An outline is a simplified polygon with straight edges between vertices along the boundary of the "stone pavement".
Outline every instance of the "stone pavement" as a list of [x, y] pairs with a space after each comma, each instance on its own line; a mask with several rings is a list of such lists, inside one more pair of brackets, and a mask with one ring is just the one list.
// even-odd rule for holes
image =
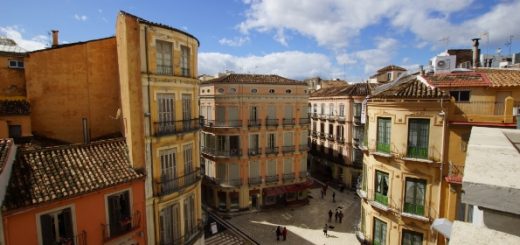
[[[354, 225], [359, 222], [360, 210], [360, 201], [357, 195], [353, 191], [346, 190], [342, 193], [329, 187], [325, 197], [321, 200], [320, 188], [310, 189], [310, 200], [309, 204], [301, 207], [273, 209], [267, 210], [235, 216], [228, 220], [232, 224], [249, 235], [255, 240], [261, 244], [284, 244], [291, 245], [320, 244], [360, 244], [355, 236]], [[330, 208], [334, 212], [337, 207], [342, 207], [344, 217], [342, 223], [336, 223], [333, 214], [331, 223], [328, 220], [328, 212]], [[288, 230], [287, 241], [276, 241], [275, 230], [277, 226], [286, 226]], [[323, 229], [325, 223], [332, 225], [335, 229], [329, 229], [327, 238], [324, 234]], [[336, 191], [336, 202], [332, 203], [332, 191]]]

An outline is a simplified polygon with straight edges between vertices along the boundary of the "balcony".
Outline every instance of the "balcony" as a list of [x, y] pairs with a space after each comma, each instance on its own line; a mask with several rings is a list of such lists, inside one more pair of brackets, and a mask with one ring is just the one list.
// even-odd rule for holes
[[288, 174], [283, 174], [283, 181], [286, 182], [290, 182], [294, 181], [295, 177], [295, 174], [293, 173], [286, 173]]
[[331, 114], [329, 115], [327, 115], [327, 120], [331, 122], [334, 122], [336, 120], [336, 116], [335, 116]]
[[279, 124], [278, 119], [265, 119], [266, 123], [265, 122], [266, 127], [278, 127]]
[[315, 112], [311, 114], [311, 118], [314, 119], [318, 119], [318, 113]]
[[185, 233], [185, 235], [173, 240], [173, 241], [167, 243], [163, 242], [158, 243], [161, 245], [165, 245], [186, 244], [192, 244], [199, 238], [203, 235], [203, 225], [202, 221], [198, 221], [193, 227], [186, 228]]
[[282, 123], [284, 127], [287, 126], [287, 127], [294, 126], [295, 124], [295, 119], [293, 118], [287, 118], [289, 119], [284, 118], [282, 122]]
[[314, 138], [318, 138], [318, 132], [316, 131], [311, 131], [311, 137]]
[[227, 186], [225, 185], [230, 186], [237, 187], [241, 185], [242, 184], [242, 180], [240, 178], [226, 179], [219, 178], [215, 178], [214, 180], [218, 185]]
[[310, 119], [308, 118], [300, 118], [299, 120], [299, 124], [302, 125], [309, 125], [310, 123]]
[[424, 159], [428, 159], [428, 148], [420, 147], [413, 147], [409, 146], [407, 152], [407, 157], [410, 158]]
[[343, 115], [339, 115], [337, 119], [337, 122], [341, 123], [345, 123], [346, 121], [346, 117]]
[[319, 137], [321, 140], [325, 140], [326, 136], [324, 132], [318, 132]]
[[265, 154], [268, 155], [274, 155], [278, 154], [279, 149], [277, 148], [279, 147], [267, 147], [263, 150], [265, 150]]
[[390, 144], [378, 143], [376, 145], [376, 151], [381, 153], [390, 154]]
[[198, 118], [193, 119], [175, 121], [155, 122], [154, 125], [154, 132], [155, 136], [163, 136], [177, 134], [190, 132], [198, 130], [200, 128], [199, 123], [200, 122]]
[[262, 153], [260, 148], [256, 147], [257, 148], [249, 148], [248, 151], [248, 156], [257, 156], [262, 154], [260, 153]]
[[291, 146], [282, 146], [282, 153], [293, 153], [295, 150], [295, 146], [293, 145]]
[[361, 125], [361, 116], [353, 116], [353, 124], [356, 125]]
[[123, 217], [117, 222], [110, 224], [102, 224], [103, 241], [106, 242], [130, 233], [136, 230], [140, 227], [140, 220], [141, 216], [139, 211], [135, 211], [133, 215], [129, 217]]
[[178, 177], [170, 178], [166, 176], [161, 177], [160, 181], [156, 182], [155, 186], [156, 190], [158, 196], [162, 196], [170, 194], [178, 191], [184, 188], [192, 185], [196, 183], [200, 180], [200, 169], [198, 168], [182, 176]]
[[272, 175], [268, 176], [265, 176], [265, 183], [268, 184], [278, 183], [279, 179], [279, 176], [277, 175]]
[[248, 121], [248, 128], [259, 128], [261, 125], [261, 120], [257, 119], [251, 119], [249, 120]]
[[299, 146], [299, 151], [305, 152], [309, 150], [309, 148], [307, 144], [303, 144]]
[[322, 113], [323, 114], [319, 114], [318, 117], [319, 119], [325, 121], [327, 119], [327, 115], [326, 115]]
[[248, 179], [248, 183], [250, 186], [253, 185], [259, 185], [263, 182], [262, 181], [261, 177], [249, 177]]
[[388, 196], [376, 192], [375, 195], [375, 196], [374, 200], [379, 203], [383, 205], [388, 206]]
[[516, 121], [515, 116], [513, 116], [513, 108], [520, 105], [516, 102], [510, 96], [503, 101], [482, 101], [454, 102], [453, 110], [449, 115], [449, 119], [450, 123], [455, 124], [459, 123], [466, 124], [488, 123], [492, 126], [514, 126]]
[[448, 176], [445, 177], [445, 179], [448, 183], [455, 184], [462, 184], [462, 180], [464, 173], [464, 166], [466, 166], [461, 164], [457, 165], [450, 162], [449, 167]]
[[241, 128], [242, 126], [242, 121], [240, 120], [219, 121], [214, 120], [201, 120], [202, 125], [207, 128]]
[[171, 64], [169, 65], [157, 65], [156, 69], [156, 73], [159, 75], [169, 75], [169, 76], [173, 75], [173, 69]]
[[333, 134], [327, 134], [327, 140], [333, 142], [335, 141], [335, 138]]
[[203, 154], [204, 154], [215, 157], [238, 157], [242, 155], [240, 149], [221, 150], [217, 150], [213, 148], [204, 146], [202, 146], [201, 149]]
[[299, 178], [302, 180], [307, 178], [307, 173], [309, 172], [305, 171], [300, 171], [299, 174]]
[[411, 214], [423, 216], [425, 212], [424, 211], [424, 205], [415, 204], [409, 203], [404, 203], [404, 208], [403, 212], [405, 212]]
[[83, 230], [76, 235], [71, 237], [60, 237], [58, 241], [57, 241], [52, 244], [59, 244], [57, 245], [66, 244], [85, 245], [87, 245], [87, 234], [85, 230]]
[[336, 139], [336, 140], [338, 143], [339, 144], [344, 144], [345, 142], [345, 141], [344, 137], [337, 136]]

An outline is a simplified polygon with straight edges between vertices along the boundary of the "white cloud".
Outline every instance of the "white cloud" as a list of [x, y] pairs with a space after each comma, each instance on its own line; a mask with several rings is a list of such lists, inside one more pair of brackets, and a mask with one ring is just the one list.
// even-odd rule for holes
[[249, 37], [245, 36], [246, 37], [236, 37], [232, 39], [223, 38], [219, 40], [219, 42], [222, 46], [223, 45], [234, 47], [239, 47], [250, 41]]
[[319, 76], [325, 78], [342, 77], [343, 73], [336, 67], [334, 67], [328, 57], [322, 54], [316, 53], [306, 53], [298, 51], [287, 51], [268, 54], [263, 56], [253, 56], [255, 55], [241, 57], [222, 53], [198, 53], [199, 73], [214, 75], [225, 70], [229, 70], [239, 73], [275, 74], [289, 78], [296, 79], [303, 79], [315, 76]]
[[49, 42], [49, 38], [44, 35], [38, 35], [31, 38], [27, 39], [22, 36], [22, 33], [24, 33], [23, 29], [16, 26], [8, 26], [4, 27], [0, 27], [0, 35], [5, 36], [13, 40], [21, 47], [28, 51], [31, 51], [45, 48]]
[[79, 21], [85, 21], [89, 18], [85, 15], [74, 14], [74, 18]]

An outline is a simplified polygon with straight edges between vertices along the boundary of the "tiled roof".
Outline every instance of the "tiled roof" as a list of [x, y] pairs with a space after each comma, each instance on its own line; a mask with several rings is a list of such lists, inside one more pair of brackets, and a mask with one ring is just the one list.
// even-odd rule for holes
[[12, 173], [3, 207], [4, 209], [11, 210], [61, 199], [68, 198], [84, 194], [119, 184], [143, 178], [143, 174], [138, 172], [131, 167], [128, 156], [126, 142], [122, 139], [111, 139], [113, 140], [100, 141], [85, 145], [69, 145], [44, 148], [37, 150], [21, 150], [16, 162], [13, 166]]
[[0, 139], [0, 173], [2, 173], [6, 163], [7, 159], [9, 155], [10, 148], [11, 148], [13, 144], [13, 140], [11, 139], [7, 139], [7, 138], [5, 139]]
[[447, 93], [444, 92], [438, 88], [433, 88], [418, 79], [417, 75], [408, 75], [408, 76], [399, 81], [388, 84], [384, 87], [380, 87], [381, 89], [375, 94], [370, 97], [375, 98], [419, 98], [423, 99], [436, 98], [443, 98], [441, 97], [449, 98]]
[[136, 19], [138, 22], [163, 28], [171, 30], [182, 33], [196, 40], [199, 46], [200, 46], [200, 42], [196, 37], [191, 34], [176, 28], [163, 24], [150, 21], [147, 20], [129, 13], [124, 11], [120, 11], [120, 14], [122, 14]]
[[282, 84], [291, 85], [302, 85], [307, 86], [307, 84], [303, 82], [289, 79], [276, 75], [249, 74], [229, 74], [224, 76], [213, 79], [206, 81], [200, 82], [203, 84], [227, 83], [240, 84], [273, 84], [284, 85]]
[[430, 75], [423, 76], [428, 82], [431, 85], [438, 88], [447, 88], [470, 87], [487, 87], [491, 85], [491, 84], [486, 75], [474, 72], [453, 72], [449, 73], [446, 73]]
[[0, 115], [26, 115], [30, 114], [30, 105], [28, 101], [24, 100], [0, 100]]
[[356, 84], [338, 86], [334, 87], [324, 88], [317, 90], [310, 95], [311, 98], [322, 97], [346, 96], [365, 96], [369, 94], [372, 89], [379, 85], [378, 84], [372, 83], [354, 83]]
[[15, 41], [11, 39], [4, 37], [0, 37], [0, 52], [10, 53], [25, 54], [26, 52], [26, 50], [17, 45]]
[[509, 69], [503, 68], [499, 69], [487, 68], [479, 68], [475, 71], [481, 74], [485, 74], [490, 82], [490, 87], [513, 87], [520, 86], [520, 69], [513, 69], [515, 68]]
[[387, 66], [386, 66], [378, 70], [377, 69], [377, 73], [380, 73], [388, 71], [406, 71], [406, 69], [399, 66], [393, 65], [389, 65]]

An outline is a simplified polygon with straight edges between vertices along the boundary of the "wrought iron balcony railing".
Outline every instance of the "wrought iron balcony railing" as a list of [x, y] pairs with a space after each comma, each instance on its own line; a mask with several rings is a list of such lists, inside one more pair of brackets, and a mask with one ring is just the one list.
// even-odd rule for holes
[[295, 151], [295, 146], [293, 145], [291, 146], [282, 146], [282, 152], [285, 153], [290, 153]]
[[302, 144], [300, 145], [299, 146], [299, 151], [308, 151], [309, 150], [309, 146], [306, 144]]
[[248, 151], [248, 155], [251, 156], [256, 156], [261, 154], [262, 153], [260, 148], [256, 147], [257, 148], [249, 148]]
[[265, 152], [266, 155], [269, 155], [278, 154], [279, 150], [279, 147], [268, 147], [264, 148]]
[[252, 119], [248, 120], [248, 127], [251, 128], [256, 128], [261, 126], [261, 120], [257, 119]]
[[306, 125], [310, 124], [310, 119], [308, 118], [300, 118], [299, 120], [299, 124], [302, 125]]
[[270, 176], [265, 176], [265, 182], [268, 183], [277, 183], [279, 180], [279, 176], [277, 175], [268, 175]]
[[293, 173], [285, 173], [287, 174], [283, 174], [283, 181], [286, 182], [290, 182], [294, 180], [295, 178], [295, 174]]
[[156, 73], [160, 75], [173, 75], [173, 67], [170, 63], [170, 65], [157, 65], [156, 69]]
[[178, 191], [184, 188], [192, 185], [198, 182], [201, 178], [200, 173], [200, 169], [196, 167], [196, 169], [182, 176], [175, 177], [161, 176], [160, 181], [156, 181], [156, 191], [158, 196], [167, 195]]
[[160, 136], [176, 134], [190, 132], [198, 130], [200, 128], [199, 123], [200, 122], [198, 118], [194, 118], [194, 119], [174, 121], [167, 121], [155, 122], [154, 125], [154, 132], [156, 136]]
[[238, 128], [242, 127], [242, 121], [240, 120], [231, 120], [225, 121], [207, 120], [201, 120], [201, 122], [204, 127], [213, 128]]
[[258, 185], [262, 183], [262, 178], [260, 177], [249, 177], [248, 180], [249, 185]]
[[102, 228], [103, 240], [106, 241], [122, 236], [138, 229], [140, 225], [140, 221], [141, 215], [139, 211], [135, 211], [133, 215], [127, 217], [123, 217], [119, 220], [112, 223], [102, 224]]
[[220, 150], [218, 150], [214, 148], [203, 146], [201, 148], [203, 154], [205, 154], [216, 157], [237, 157], [242, 155], [240, 149]]
[[284, 118], [283, 121], [283, 126], [294, 126], [295, 124], [295, 119], [293, 118]]
[[271, 119], [267, 118], [266, 120], [265, 118], [266, 124], [266, 126], [269, 127], [277, 127], [279, 124], [279, 120], [277, 119]]

